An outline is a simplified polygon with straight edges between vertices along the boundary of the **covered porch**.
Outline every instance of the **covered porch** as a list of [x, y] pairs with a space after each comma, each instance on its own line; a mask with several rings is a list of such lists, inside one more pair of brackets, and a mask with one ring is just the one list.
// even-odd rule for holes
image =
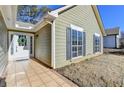
[[[42, 19], [38, 19], [39, 21], [36, 20], [31, 22], [25, 22], [24, 23], [25, 19], [23, 21], [19, 19], [18, 18], [18, 8], [20, 7], [16, 6], [7, 5], [5, 6], [0, 6], [1, 18], [2, 19], [1, 26], [5, 25], [4, 26], [4, 30], [0, 30], [2, 32], [1, 36], [3, 36], [1, 42], [0, 41], [1, 50], [3, 51], [3, 56], [5, 56], [6, 57], [5, 62], [6, 60], [6, 64], [0, 63], [4, 66], [0, 67], [1, 70], [0, 75], [0, 76], [3, 80], [5, 78], [6, 83], [8, 87], [18, 86], [27, 87], [33, 86], [35, 87], [39, 86], [40, 87], [46, 87], [44, 86], [51, 87], [56, 87], [65, 86], [63, 87], [70, 86], [76, 86], [75, 84], [68, 80], [64, 77], [60, 75], [52, 69], [50, 68], [56, 68], [55, 65], [55, 24], [54, 20], [59, 15], [55, 12], [51, 12], [47, 11], [42, 17]], [[2, 40], [7, 42], [2, 42], [1, 44]], [[6, 52], [5, 50], [4, 48], [6, 48]]]
[[7, 87], [75, 87], [78, 85], [76, 85], [69, 80], [59, 74], [52, 69], [51, 69], [48, 67], [42, 64], [42, 63], [35, 59], [28, 59], [30, 60], [19, 61], [21, 62], [17, 61], [9, 62], [7, 69], [7, 78], [6, 76]]

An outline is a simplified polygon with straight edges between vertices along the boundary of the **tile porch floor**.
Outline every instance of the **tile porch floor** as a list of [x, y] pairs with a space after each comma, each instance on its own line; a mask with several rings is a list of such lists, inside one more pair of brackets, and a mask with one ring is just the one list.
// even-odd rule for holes
[[6, 76], [7, 87], [77, 87], [77, 85], [76, 85], [69, 80], [59, 74], [52, 69], [51, 69], [47, 67], [42, 64], [38, 63], [35, 59], [31, 59], [22, 61], [9, 62], [7, 69], [7, 78]]

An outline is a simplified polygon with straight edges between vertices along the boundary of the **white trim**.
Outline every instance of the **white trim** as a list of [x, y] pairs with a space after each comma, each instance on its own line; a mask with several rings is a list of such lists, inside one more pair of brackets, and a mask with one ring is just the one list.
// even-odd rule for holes
[[72, 60], [84, 57], [82, 56], [76, 56], [78, 57], [73, 57]]
[[55, 67], [55, 22], [54, 20], [51, 26], [51, 65], [54, 69]]
[[19, 32], [9, 31], [9, 34], [16, 34], [25, 35], [34, 36], [34, 34], [22, 32]]
[[[84, 29], [78, 26], [71, 24], [70, 25], [71, 29], [73, 29], [77, 31], [77, 42], [78, 40], [78, 32], [84, 32]], [[73, 56], [72, 50], [72, 48], [71, 51], [71, 58], [72, 60], [75, 59], [82, 57], [83, 56], [78, 56], [78, 48], [77, 51], [77, 57], [73, 57], [72, 54]], [[72, 30], [71, 32], [71, 40], [72, 40]], [[75, 45], [72, 45], [72, 42], [71, 43], [71, 49], [72, 47], [73, 46]], [[82, 36], [82, 43], [83, 41], [83, 34]], [[83, 47], [82, 49], [82, 54], [83, 52]], [[82, 45], [80, 46], [83, 46], [83, 42]], [[77, 47], [79, 46], [77, 45], [76, 45]]]
[[[11, 41], [11, 36], [12, 34], [25, 35], [32, 36], [33, 41], [32, 44], [32, 54], [29, 55], [32, 57], [34, 57], [34, 34], [21, 32], [15, 32], [9, 31], [9, 46]], [[10, 51], [8, 52], [8, 56], [10, 56]], [[9, 49], [10, 50], [10, 46]], [[9, 60], [11, 60], [10, 58]]]
[[93, 34], [96, 36], [100, 36], [100, 34], [96, 33]]
[[65, 6], [64, 6], [58, 9], [51, 11], [52, 12], [58, 13], [67, 9], [75, 5], [67, 5]]
[[71, 29], [73, 29], [83, 32], [84, 29], [78, 26], [72, 24], [70, 25]]

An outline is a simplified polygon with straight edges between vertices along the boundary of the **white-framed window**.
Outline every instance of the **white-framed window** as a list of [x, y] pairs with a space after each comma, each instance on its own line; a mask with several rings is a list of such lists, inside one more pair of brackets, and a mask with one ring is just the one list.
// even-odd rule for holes
[[100, 34], [95, 33], [93, 37], [94, 38], [93, 42], [94, 41], [93, 43], [94, 47], [93, 46], [94, 50], [94, 53], [102, 51], [101, 50], [101, 38]]
[[68, 29], [67, 27], [66, 40], [66, 59], [69, 59], [81, 56], [85, 55], [85, 33], [82, 28], [81, 28], [77, 26], [71, 25]]
[[71, 46], [72, 52], [71, 56], [72, 54], [72, 58], [75, 57], [81, 56], [83, 52], [83, 47], [82, 49], [83, 45], [83, 37], [82, 32], [74, 29], [72, 29], [72, 35], [71, 33], [72, 42]]

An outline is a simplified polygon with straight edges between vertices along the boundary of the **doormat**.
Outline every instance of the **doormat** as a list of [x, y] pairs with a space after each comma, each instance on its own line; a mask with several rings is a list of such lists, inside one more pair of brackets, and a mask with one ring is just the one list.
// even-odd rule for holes
[[5, 78], [0, 78], [0, 87], [6, 87], [6, 83]]

